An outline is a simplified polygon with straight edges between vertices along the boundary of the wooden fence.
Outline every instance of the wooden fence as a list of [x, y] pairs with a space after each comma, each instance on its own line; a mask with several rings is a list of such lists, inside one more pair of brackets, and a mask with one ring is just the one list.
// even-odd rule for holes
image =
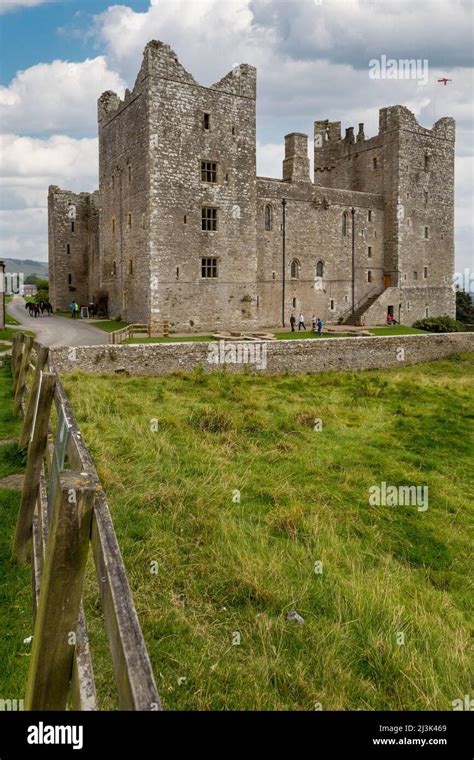
[[145, 324], [131, 324], [110, 333], [109, 334], [109, 343], [116, 344], [124, 342], [125, 340], [144, 337], [159, 336], [167, 337], [169, 334], [169, 322], [166, 320], [161, 323], [155, 323], [153, 331], [149, 325]]
[[[82, 598], [83, 584], [89, 547], [91, 547], [115, 678], [119, 708], [123, 710], [162, 710], [147, 650], [139, 623], [105, 495], [91, 457], [84, 443], [62, 384], [57, 374], [48, 370], [48, 349], [17, 332], [14, 337], [12, 356], [15, 410], [24, 416], [18, 445], [27, 451], [26, 474], [14, 539], [13, 559], [25, 563], [31, 556], [34, 630], [25, 704], [26, 710], [99, 710]], [[56, 411], [55, 437], [52, 433], [54, 407]]]

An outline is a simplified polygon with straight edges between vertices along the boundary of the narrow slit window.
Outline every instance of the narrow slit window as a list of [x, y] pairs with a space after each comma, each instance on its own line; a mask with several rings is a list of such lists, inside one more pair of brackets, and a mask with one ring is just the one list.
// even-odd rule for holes
[[129, 212], [127, 215], [127, 225], [129, 230], [131, 229], [132, 225], [132, 214]]
[[368, 246], [367, 253], [368, 258], [371, 258], [372, 256], [372, 246]]
[[71, 232], [74, 233], [75, 229], [75, 223], [73, 220], [71, 223]]
[[112, 274], [115, 275], [117, 274], [117, 268], [116, 261], [113, 261], [113, 263]]
[[427, 239], [429, 238], [429, 227], [425, 226], [424, 229], [424, 238]]
[[271, 231], [272, 227], [272, 210], [270, 205], [266, 205], [264, 211], [264, 227], [265, 231]]
[[204, 113], [203, 116], [203, 127], [205, 131], [210, 130], [210, 114], [208, 113]]
[[69, 255], [71, 252], [70, 248], [70, 244], [68, 242], [67, 247], [67, 254]]
[[370, 269], [367, 274], [367, 279], [368, 283], [371, 283], [372, 281], [372, 272]]
[[131, 258], [129, 261], [129, 274], [132, 275], [133, 275], [133, 261]]
[[72, 275], [70, 274], [68, 274], [68, 284], [71, 285], [72, 283]]
[[368, 222], [372, 222], [372, 210], [368, 210], [367, 218]]

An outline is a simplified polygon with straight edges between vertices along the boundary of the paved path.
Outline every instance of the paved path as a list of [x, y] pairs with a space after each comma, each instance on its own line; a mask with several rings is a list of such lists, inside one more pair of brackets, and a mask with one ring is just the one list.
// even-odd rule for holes
[[25, 328], [36, 333], [36, 339], [43, 344], [49, 346], [70, 346], [93, 345], [104, 345], [108, 343], [108, 334], [83, 320], [73, 320], [65, 317], [44, 315], [36, 318], [30, 317], [28, 312], [25, 308], [25, 300], [19, 296], [14, 296], [13, 300], [7, 307], [7, 312]]

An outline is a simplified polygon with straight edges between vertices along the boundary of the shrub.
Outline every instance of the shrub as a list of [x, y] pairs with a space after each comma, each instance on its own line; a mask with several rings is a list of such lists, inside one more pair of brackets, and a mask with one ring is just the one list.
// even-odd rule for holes
[[431, 332], [440, 333], [457, 332], [464, 331], [464, 325], [460, 322], [447, 316], [443, 316], [441, 317], [425, 318], [414, 323], [413, 327]]

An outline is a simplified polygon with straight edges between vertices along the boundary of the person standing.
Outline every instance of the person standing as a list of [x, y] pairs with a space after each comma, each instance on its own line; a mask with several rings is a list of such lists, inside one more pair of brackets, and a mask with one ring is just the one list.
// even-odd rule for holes
[[318, 336], [321, 336], [322, 334], [323, 325], [323, 321], [320, 319], [318, 319], [317, 324], [317, 328]]
[[75, 317], [76, 309], [76, 305], [74, 300], [70, 305], [71, 314], [71, 318], [74, 319]]
[[311, 319], [311, 323], [312, 331], [315, 332], [317, 328], [317, 319], [313, 313], [313, 315]]
[[302, 327], [306, 332], [306, 327], [305, 325], [303, 313], [300, 313], [299, 320], [299, 324], [298, 328], [300, 331]]
[[296, 320], [294, 314], [292, 313], [290, 317], [291, 332], [295, 332], [295, 326]]

